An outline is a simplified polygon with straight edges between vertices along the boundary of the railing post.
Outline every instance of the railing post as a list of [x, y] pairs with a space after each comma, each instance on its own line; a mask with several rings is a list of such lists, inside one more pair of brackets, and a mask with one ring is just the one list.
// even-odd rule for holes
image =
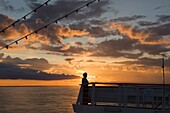
[[123, 96], [124, 104], [124, 105], [122, 106], [127, 107], [127, 94], [126, 85], [123, 85], [124, 91], [124, 96], [123, 94], [124, 98]]
[[136, 94], [137, 92], [136, 99], [136, 105], [139, 109], [140, 106], [139, 101], [139, 96], [140, 94], [138, 86], [136, 86]]
[[121, 85], [119, 85], [119, 109], [121, 107], [122, 99], [122, 91], [121, 93], [122, 89], [121, 91]]
[[95, 103], [96, 105], [95, 100], [95, 84], [92, 84], [92, 88], [91, 99], [91, 103], [94, 107]]

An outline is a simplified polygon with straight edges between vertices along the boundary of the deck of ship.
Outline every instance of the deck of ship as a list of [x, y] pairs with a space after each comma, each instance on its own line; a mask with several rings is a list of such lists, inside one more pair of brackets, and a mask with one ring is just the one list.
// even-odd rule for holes
[[[81, 86], [80, 90], [76, 104], [73, 105], [74, 111], [77, 113], [85, 113], [90, 112], [86, 110], [94, 109], [92, 111], [99, 109], [101, 109], [100, 110], [96, 112], [102, 111], [105, 113], [104, 111], [116, 111], [112, 113], [116, 113], [144, 113], [165, 113], [170, 112], [170, 84], [163, 85], [161, 84], [149, 84], [129, 83], [90, 83], [88, 89], [89, 89], [88, 93], [88, 97], [83, 97], [83, 86]], [[89, 100], [87, 105], [83, 105], [83, 98], [88, 98], [85, 100]], [[81, 112], [85, 110], [86, 112]], [[80, 110], [80, 109], [84, 109], [84, 110]]]

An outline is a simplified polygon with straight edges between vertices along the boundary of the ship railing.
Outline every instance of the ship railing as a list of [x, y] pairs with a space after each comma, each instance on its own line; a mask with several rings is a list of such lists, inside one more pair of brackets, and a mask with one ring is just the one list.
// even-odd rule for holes
[[[81, 85], [81, 86], [77, 101], [77, 104], [82, 105], [85, 103], [85, 105], [89, 105], [93, 106], [102, 105], [111, 106], [126, 107], [144, 108], [161, 109], [170, 109], [170, 85], [164, 85], [165, 91], [165, 107], [162, 101], [164, 97], [162, 96], [163, 89], [161, 84], [145, 84], [125, 83], [90, 83], [88, 87], [88, 92], [83, 92], [83, 85]], [[88, 94], [84, 94], [84, 93], [88, 93]], [[87, 102], [82, 102], [85, 101]]]

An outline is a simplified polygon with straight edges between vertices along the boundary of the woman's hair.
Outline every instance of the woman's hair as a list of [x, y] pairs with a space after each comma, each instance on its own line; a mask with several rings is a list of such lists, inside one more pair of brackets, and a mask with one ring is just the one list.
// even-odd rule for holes
[[83, 73], [83, 77], [86, 78], [87, 77], [87, 73], [85, 73], [87, 72]]

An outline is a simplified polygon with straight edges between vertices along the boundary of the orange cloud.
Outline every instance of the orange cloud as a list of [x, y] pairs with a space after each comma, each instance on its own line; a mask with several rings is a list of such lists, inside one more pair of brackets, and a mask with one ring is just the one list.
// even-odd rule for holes
[[19, 38], [25, 35], [26, 34], [30, 33], [29, 32], [26, 25], [23, 23], [22, 24], [18, 25], [20, 26], [12, 27], [6, 30], [4, 34], [1, 35], [1, 38], [3, 35], [3, 38], [7, 38], [12, 39]]
[[111, 22], [110, 24], [109, 22], [108, 28], [111, 30], [115, 29], [119, 31], [118, 32], [122, 35], [125, 35], [132, 39], [136, 39], [140, 41], [139, 42], [142, 44], [147, 44], [151, 45], [158, 44], [170, 44], [170, 36], [166, 37], [162, 37], [157, 40], [155, 40], [147, 41], [147, 38], [148, 40], [151, 36], [153, 37], [155, 33], [152, 33], [154, 32], [147, 30], [149, 29], [138, 29], [127, 24], [123, 23], [119, 23]]
[[87, 35], [90, 33], [84, 30], [83, 31], [77, 30], [73, 30], [71, 29], [67, 26], [64, 27], [62, 27], [58, 30], [57, 34], [60, 36], [69, 37], [74, 37], [75, 36], [80, 37], [86, 35]]
[[112, 30], [114, 29], [119, 31], [118, 32], [122, 35], [128, 36], [128, 37], [132, 39], [136, 39], [140, 41], [139, 42], [142, 44], [148, 44], [152, 45], [157, 44], [170, 44], [170, 36], [168, 37], [162, 37], [158, 39], [160, 40], [156, 40], [148, 41], [146, 40], [148, 39], [155, 34], [151, 31], [148, 30], [150, 29], [145, 28], [147, 29], [140, 29], [136, 28], [124, 23], [119, 23], [111, 22], [110, 24], [109, 22], [108, 28]]
[[109, 24], [109, 28], [111, 29], [115, 29], [119, 31], [121, 34], [126, 35], [131, 38], [133, 39], [137, 39], [142, 40], [147, 38], [152, 34], [147, 32], [147, 34], [145, 30], [140, 30], [136, 31], [135, 28], [134, 28], [127, 24], [122, 24], [113, 22]]

